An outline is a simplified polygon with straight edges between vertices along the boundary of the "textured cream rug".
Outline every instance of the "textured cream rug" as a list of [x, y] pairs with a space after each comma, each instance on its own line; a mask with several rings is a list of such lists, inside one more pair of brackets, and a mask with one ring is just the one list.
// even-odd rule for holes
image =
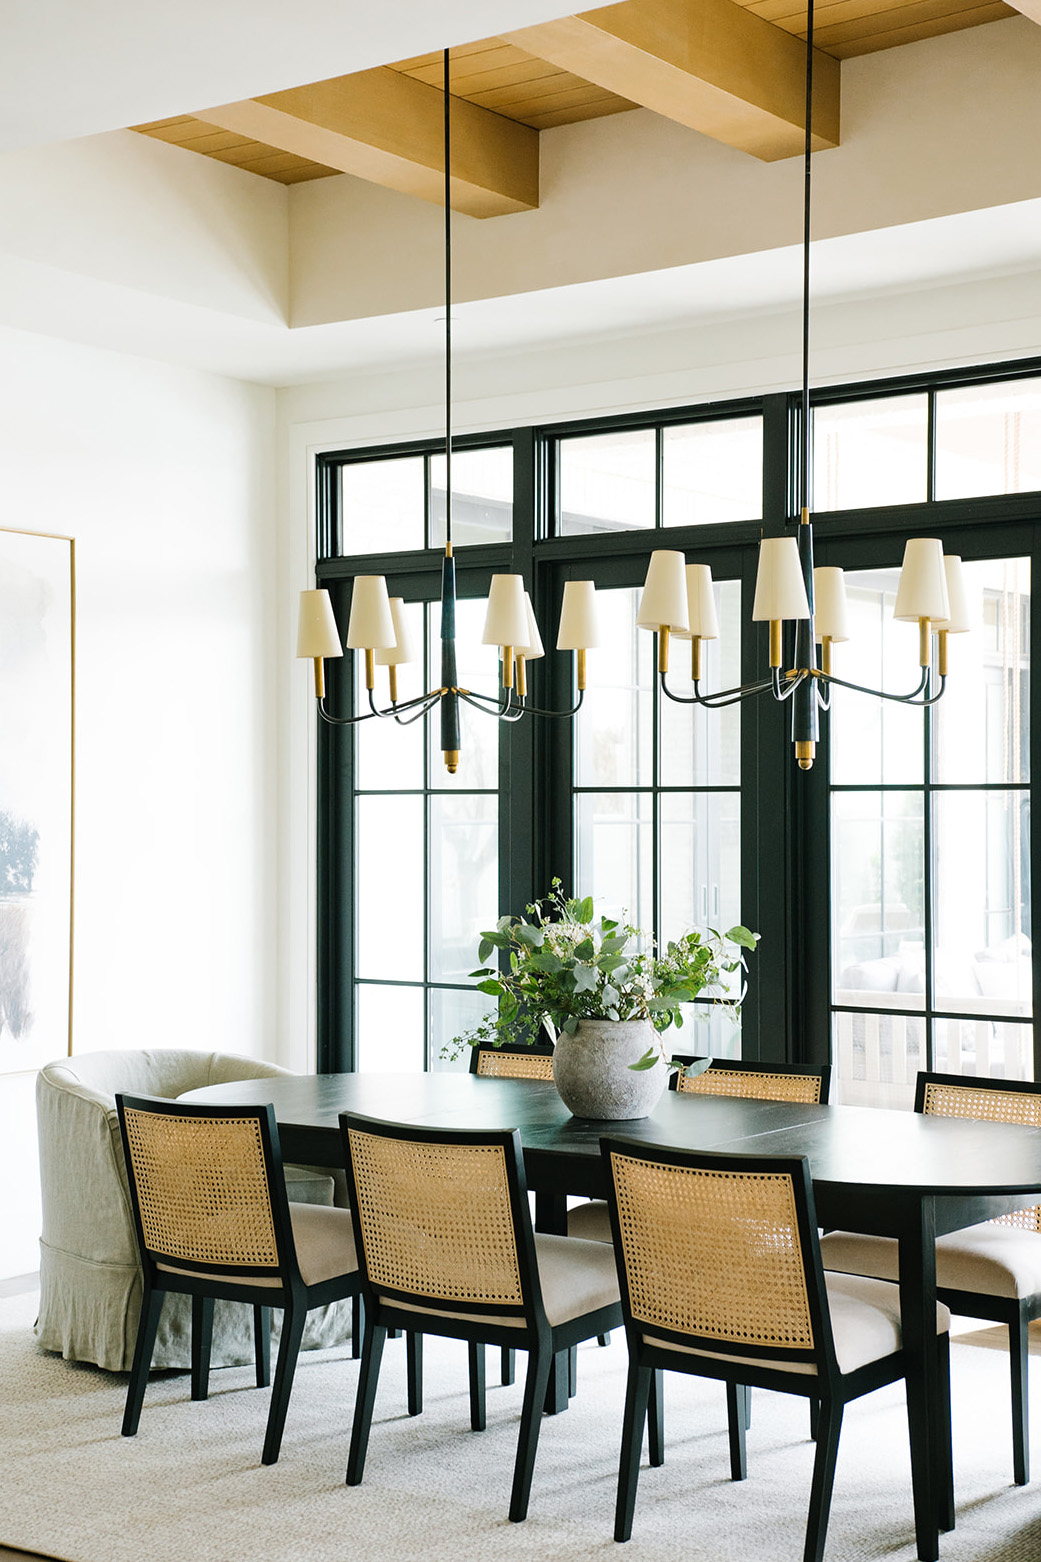
[[[616, 1467], [625, 1377], [625, 1347], [619, 1333], [609, 1349], [581, 1348], [578, 1395], [564, 1415], [543, 1419], [529, 1518], [519, 1526], [505, 1520], [522, 1389], [490, 1388], [487, 1432], [475, 1435], [468, 1428], [464, 1347], [427, 1340], [426, 1411], [417, 1421], [406, 1418], [402, 1342], [387, 1347], [363, 1486], [347, 1489], [344, 1474], [357, 1367], [342, 1351], [307, 1355], [298, 1369], [280, 1463], [259, 1467], [268, 1396], [249, 1387], [249, 1369], [215, 1371], [207, 1404], [190, 1403], [186, 1375], [167, 1375], [150, 1385], [137, 1438], [118, 1436], [126, 1380], [42, 1354], [32, 1341], [33, 1296], [0, 1301], [0, 1543], [78, 1562], [432, 1562], [579, 1562], [593, 1557], [628, 1562], [800, 1562], [812, 1460], [805, 1403], [761, 1392], [754, 1395], [747, 1482], [729, 1482], [722, 1387], [670, 1377], [666, 1391], [667, 1465], [641, 1474], [633, 1539], [623, 1551], [611, 1540]], [[944, 1562], [1037, 1562], [1041, 1554], [1041, 1416], [1035, 1417], [1035, 1485], [1019, 1490], [1011, 1485], [1010, 1418], [1005, 1357], [968, 1336], [954, 1348], [954, 1406], [958, 1528], [940, 1540]], [[915, 1557], [905, 1416], [901, 1392], [891, 1387], [850, 1407], [844, 1420], [826, 1562], [908, 1562]]]

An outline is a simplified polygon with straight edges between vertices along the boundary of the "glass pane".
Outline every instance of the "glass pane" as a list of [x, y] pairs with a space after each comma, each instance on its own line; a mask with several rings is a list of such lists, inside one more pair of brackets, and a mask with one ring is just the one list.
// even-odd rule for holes
[[653, 747], [652, 743], [654, 638], [649, 632], [637, 630], [635, 622], [639, 593], [638, 589], [597, 591], [597, 606], [601, 646], [589, 653], [588, 684], [585, 702], [574, 723], [576, 785], [626, 786], [651, 784]]
[[1029, 1017], [1032, 1012], [1029, 795], [1025, 792], [997, 791], [984, 793], [959, 791], [934, 795], [935, 908], [935, 946], [934, 975], [936, 1007], [974, 1013]]
[[357, 798], [356, 902], [357, 972], [362, 978], [424, 979], [423, 929], [424, 925], [423, 798], [404, 796], [364, 796]]
[[[423, 785], [423, 735], [421, 722], [405, 726], [390, 718], [374, 718], [360, 724], [355, 730], [356, 786], [358, 790], [397, 790], [418, 788]], [[402, 665], [397, 669], [398, 700], [403, 702], [422, 693], [429, 685], [425, 678], [422, 656], [423, 640], [423, 605], [413, 602], [404, 608], [417, 658], [415, 662]], [[365, 654], [355, 653], [356, 696], [355, 710], [360, 713], [368, 708], [368, 697], [365, 688]], [[377, 666], [375, 696], [377, 708], [386, 709], [390, 702], [389, 669]]]
[[[441, 789], [495, 789], [498, 784], [498, 744], [500, 724], [496, 717], [460, 701], [460, 762], [455, 776], [447, 773], [441, 749], [440, 713], [437, 707], [426, 722], [429, 730], [431, 786]], [[493, 697], [499, 693], [499, 668], [497, 647], [481, 645], [487, 599], [459, 599], [456, 616], [456, 648], [458, 685]], [[440, 603], [431, 604], [428, 654], [433, 678], [440, 683]]]
[[340, 468], [342, 516], [342, 545], [344, 555], [415, 550], [424, 548], [424, 465], [422, 456], [388, 460], [351, 463]]
[[[661, 780], [663, 785], [737, 785], [740, 781], [740, 706], [734, 705], [715, 712], [662, 699], [660, 709]], [[733, 687], [740, 683], [741, 627], [741, 589], [739, 581], [714, 582], [720, 639], [701, 643], [702, 663], [700, 687], [703, 693]], [[690, 651], [691, 642], [671, 639], [668, 687], [677, 695], [688, 697], [692, 694]]]
[[651, 800], [647, 795], [627, 793], [589, 794], [576, 796], [576, 894], [593, 896], [597, 915], [606, 915], [648, 930], [653, 927], [653, 898]]
[[487, 1014], [494, 1012], [496, 1001], [483, 994], [470, 991], [430, 988], [429, 993], [431, 1037], [430, 1054], [430, 1071], [469, 1072], [471, 1049], [464, 1045], [454, 1058], [442, 1054], [454, 1051], [453, 1039], [469, 1031]]
[[559, 440], [559, 536], [573, 536], [655, 526], [656, 458], [653, 428], [586, 437], [569, 437]]
[[[831, 777], [833, 784], [909, 783], [923, 780], [923, 712], [894, 702], [836, 687], [833, 691], [830, 721]], [[833, 647], [832, 669], [836, 676], [870, 688], [910, 694], [920, 678], [918, 626], [892, 619], [900, 568], [845, 572], [850, 624], [850, 640]]]
[[711, 1056], [718, 1059], [739, 1059], [741, 1055], [741, 1031], [740, 1020], [734, 1021], [729, 1011], [717, 1005], [699, 1003], [683, 1006], [683, 1025], [678, 1029], [674, 1027], [665, 1033], [663, 1039], [668, 1056], [679, 1054], [698, 1056]]
[[813, 468], [813, 510], [819, 512], [853, 508], [924, 502], [927, 496], [927, 443], [928, 399], [923, 393], [817, 408], [812, 412]]
[[926, 1067], [925, 1018], [895, 1013], [859, 1012], [833, 1014], [833, 1077], [831, 1099], [836, 1103], [912, 1109], [917, 1073]]
[[424, 1030], [424, 994], [421, 988], [359, 984], [355, 989], [357, 997], [357, 1068], [358, 1072], [405, 1073], [423, 1072], [425, 1063]]
[[925, 1001], [923, 868], [924, 838], [921, 794], [861, 792], [833, 795], [832, 850], [832, 940], [836, 1004], [881, 1008], [922, 1009]]
[[969, 1020], [937, 1019], [934, 1023], [934, 1070], [941, 1072], [1014, 1080], [1033, 1080], [1033, 1026], [1006, 1020], [978, 1019]]
[[478, 964], [479, 932], [494, 926], [498, 913], [498, 799], [494, 793], [434, 796], [431, 802], [430, 859], [430, 979], [463, 981]]
[[975, 625], [973, 632], [948, 636], [949, 677], [943, 698], [935, 708], [933, 728], [937, 779], [942, 782], [1026, 782], [1029, 778], [1029, 667], [1030, 563], [1028, 558], [965, 563], [963, 569]]
[[762, 420], [757, 416], [666, 428], [663, 432], [663, 526], [686, 526], [760, 518], [762, 511]]
[[[740, 798], [738, 793], [665, 794], [661, 795], [660, 852], [661, 907], [661, 940], [662, 944], [691, 928], [726, 930], [740, 921], [741, 893], [740, 858]], [[743, 983], [739, 972], [731, 980], [731, 990], [736, 997]]]
[[[485, 449], [453, 451], [452, 466], [453, 505], [453, 546], [508, 541], [512, 538], [513, 504], [513, 450], [509, 445]], [[443, 454], [430, 458], [431, 483], [430, 546], [442, 548], [445, 542], [445, 458]]]
[[989, 494], [1005, 494], [1041, 489], [1041, 378], [939, 391], [936, 397], [936, 498], [943, 499]]

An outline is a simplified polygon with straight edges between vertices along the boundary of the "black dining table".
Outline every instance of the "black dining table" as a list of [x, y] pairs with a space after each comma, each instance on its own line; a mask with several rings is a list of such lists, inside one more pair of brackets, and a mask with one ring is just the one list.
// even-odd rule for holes
[[447, 1073], [290, 1075], [228, 1083], [186, 1093], [184, 1099], [219, 1104], [273, 1104], [285, 1159], [335, 1167], [343, 1166], [338, 1114], [347, 1110], [397, 1122], [456, 1129], [515, 1128], [520, 1131], [527, 1181], [536, 1199], [536, 1225], [544, 1231], [566, 1231], [567, 1196], [605, 1197], [606, 1179], [598, 1142], [604, 1133], [693, 1150], [808, 1157], [820, 1225], [894, 1237], [899, 1241], [901, 1316], [908, 1371], [907, 1385], [916, 1540], [921, 1562], [937, 1562], [943, 1506], [935, 1324], [935, 1240], [938, 1236], [1023, 1207], [1041, 1193], [1041, 1129], [867, 1107], [795, 1104], [667, 1092], [649, 1117], [614, 1124], [574, 1118], [551, 1083]]

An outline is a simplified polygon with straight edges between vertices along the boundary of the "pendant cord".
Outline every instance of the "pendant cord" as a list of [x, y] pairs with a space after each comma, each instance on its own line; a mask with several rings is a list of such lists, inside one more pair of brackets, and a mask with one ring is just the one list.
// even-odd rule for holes
[[811, 199], [811, 179], [814, 1], [808, 0], [806, 46], [804, 174], [803, 276], [802, 327], [802, 414], [799, 471], [799, 511], [809, 511], [810, 408], [809, 383], [809, 334]]
[[444, 263], [445, 285], [445, 452], [446, 461], [445, 482], [445, 501], [446, 551], [450, 553], [452, 544], [452, 353], [451, 330], [452, 274], [451, 227], [451, 174], [450, 51], [445, 49], [443, 55], [444, 169]]

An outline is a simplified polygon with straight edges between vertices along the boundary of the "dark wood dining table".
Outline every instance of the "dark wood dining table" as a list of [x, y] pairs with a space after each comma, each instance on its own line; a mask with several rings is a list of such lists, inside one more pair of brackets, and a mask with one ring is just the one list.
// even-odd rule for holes
[[567, 1196], [605, 1197], [605, 1170], [598, 1147], [602, 1133], [623, 1134], [639, 1141], [697, 1150], [808, 1156], [820, 1225], [892, 1236], [899, 1240], [901, 1316], [909, 1367], [907, 1384], [916, 1539], [921, 1562], [937, 1562], [942, 1509], [935, 1333], [935, 1237], [1036, 1202], [1041, 1188], [1041, 1129], [864, 1107], [805, 1105], [666, 1092], [650, 1117], [610, 1124], [571, 1117], [552, 1083], [437, 1072], [422, 1074], [343, 1074], [275, 1077], [230, 1083], [190, 1092], [184, 1098], [205, 1103], [273, 1104], [285, 1159], [342, 1167], [338, 1114], [346, 1110], [398, 1122], [455, 1128], [519, 1128], [527, 1178], [536, 1200], [536, 1224], [541, 1230], [565, 1231]]

